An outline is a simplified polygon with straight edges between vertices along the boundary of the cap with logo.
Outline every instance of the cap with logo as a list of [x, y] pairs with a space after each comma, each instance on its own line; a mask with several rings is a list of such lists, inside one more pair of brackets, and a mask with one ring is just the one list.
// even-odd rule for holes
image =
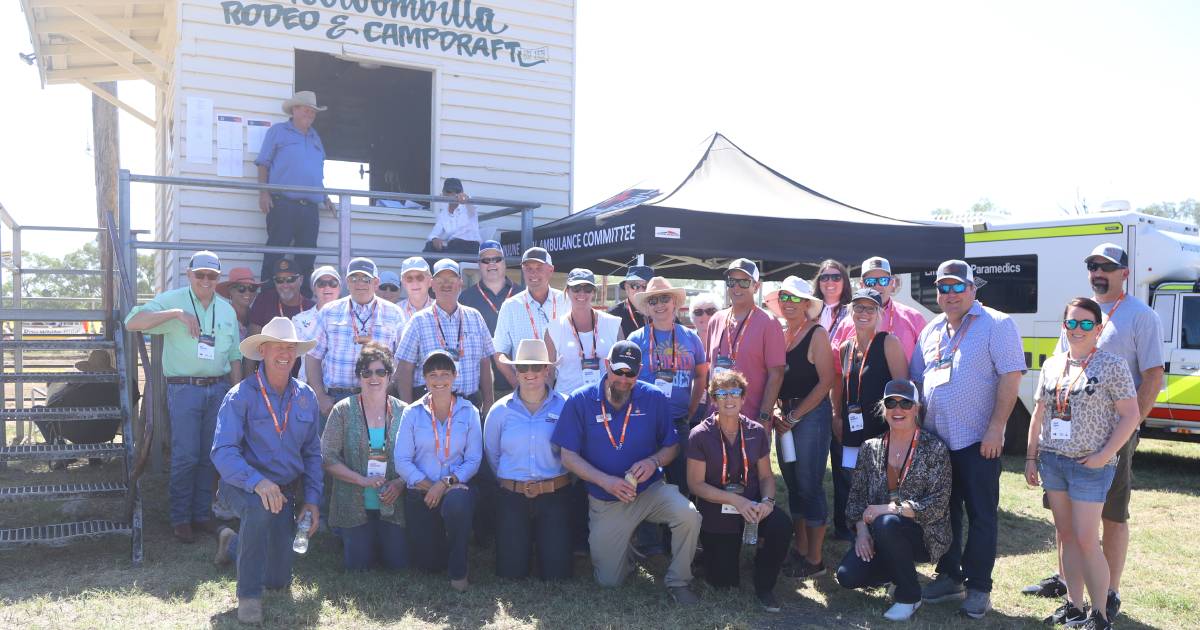
[[520, 262], [534, 261], [541, 262], [552, 266], [552, 258], [549, 252], [545, 249], [541, 247], [532, 247], [525, 251]]
[[503, 256], [503, 251], [501, 243], [495, 240], [485, 240], [480, 243], [478, 250], [478, 254], [481, 256], [488, 251], [494, 251]]
[[857, 290], [853, 294], [851, 302], [856, 302], [862, 300], [868, 300], [874, 303], [879, 307], [883, 307], [884, 305], [882, 296], [877, 290], [863, 287]]
[[961, 260], [947, 260], [939, 265], [937, 270], [935, 282], [939, 282], [945, 279], [952, 279], [969, 284], [975, 284], [975, 280], [972, 268], [969, 264]]
[[862, 263], [860, 275], [865, 275], [867, 272], [875, 270], [882, 270], [891, 275], [892, 271], [889, 261], [885, 258], [876, 256], [867, 259]]
[[1125, 250], [1117, 244], [1111, 243], [1104, 243], [1099, 245], [1085, 258], [1085, 262], [1090, 262], [1092, 258], [1100, 257], [1117, 264], [1124, 268], [1128, 266], [1128, 256]]
[[376, 265], [371, 259], [363, 257], [352, 258], [347, 267], [346, 276], [348, 277], [356, 273], [365, 274], [372, 278], [378, 277], [378, 270]]
[[400, 274], [402, 276], [411, 271], [420, 271], [426, 274], [430, 274], [430, 268], [428, 263], [425, 259], [418, 256], [406, 258], [402, 263]]
[[609, 355], [609, 362], [613, 371], [624, 369], [632, 371], [636, 374], [640, 371], [642, 360], [642, 353], [640, 347], [636, 344], [627, 340], [622, 340], [615, 343], [610, 350]]
[[381, 287], [385, 285], [394, 285], [398, 287], [401, 285], [400, 278], [396, 273], [389, 270], [380, 272], [379, 277]]
[[593, 272], [587, 269], [581, 268], [575, 268], [568, 273], [566, 283], [568, 287], [587, 284], [586, 285], [596, 286], [595, 276]]
[[625, 283], [631, 280], [640, 280], [643, 282], [649, 282], [654, 276], [654, 271], [652, 267], [643, 265], [633, 265], [628, 268], [626, 277], [622, 280], [621, 285], [623, 287]]
[[219, 273], [221, 269], [220, 264], [220, 260], [216, 254], [207, 250], [202, 250], [194, 253], [191, 257], [189, 263], [189, 269], [194, 271], [197, 270], [211, 270]]
[[433, 271], [433, 275], [436, 276], [443, 271], [451, 271], [457, 276], [461, 277], [461, 272], [459, 264], [452, 259], [444, 258], [439, 260], [434, 264]]
[[314, 269], [310, 277], [311, 284], [315, 286], [316, 282], [321, 278], [325, 276], [331, 276], [340, 283], [342, 279], [336, 269], [333, 266], [325, 265]]
[[284, 257], [277, 260], [272, 267], [272, 275], [281, 274], [291, 274], [295, 273], [296, 267], [295, 261], [288, 257]]
[[732, 271], [741, 271], [747, 274], [755, 282], [759, 282], [759, 270], [755, 262], [745, 258], [739, 258], [732, 261], [727, 268], [724, 276], [728, 276]]
[[891, 397], [899, 397], [916, 403], [920, 402], [917, 388], [912, 381], [905, 379], [896, 379], [888, 382], [885, 386], [883, 394], [884, 399]]

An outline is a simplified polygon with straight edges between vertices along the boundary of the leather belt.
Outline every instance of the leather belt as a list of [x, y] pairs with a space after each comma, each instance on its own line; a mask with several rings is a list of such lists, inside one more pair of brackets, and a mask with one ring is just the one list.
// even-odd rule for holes
[[167, 377], [165, 381], [169, 384], [187, 384], [199, 386], [207, 386], [222, 383], [227, 383], [227, 377], [222, 376], [218, 377]]
[[552, 493], [570, 484], [570, 477], [567, 473], [551, 479], [525, 482], [498, 478], [498, 483], [501, 488], [523, 495], [531, 499], [543, 494]]

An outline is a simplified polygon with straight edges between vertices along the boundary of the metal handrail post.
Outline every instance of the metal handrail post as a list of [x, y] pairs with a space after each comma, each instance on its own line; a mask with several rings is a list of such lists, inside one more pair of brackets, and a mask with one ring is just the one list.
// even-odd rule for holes
[[533, 208], [521, 208], [521, 248], [522, 252], [532, 247], [533, 241]]
[[[22, 248], [22, 239], [21, 228], [20, 224], [14, 224], [12, 228], [13, 234], [13, 245], [12, 258], [13, 268], [11, 272], [13, 287], [13, 307], [17, 309], [23, 308]], [[14, 384], [14, 408], [20, 410], [24, 408], [25, 393], [24, 391], [26, 384], [17, 380]], [[21, 373], [23, 369], [23, 349], [14, 347], [13, 359], [14, 373]], [[20, 342], [23, 338], [24, 321], [13, 321], [13, 340]], [[24, 438], [24, 427], [23, 422], [18, 420], [15, 426], [14, 442], [20, 444]], [[0, 446], [7, 445], [7, 436], [0, 432]]]
[[[118, 173], [118, 199], [119, 215], [118, 219], [119, 241], [121, 250], [118, 254], [124, 262], [124, 267], [127, 274], [132, 274], [131, 280], [134, 284], [130, 288], [135, 294], [137, 281], [136, 252], [131, 233], [130, 184], [130, 171], [122, 169]], [[122, 298], [120, 308], [120, 313], [126, 313], [135, 305], [127, 303], [126, 296], [128, 292], [122, 291]]]
[[341, 193], [338, 204], [338, 273], [345, 273], [350, 260], [351, 244], [351, 196]]

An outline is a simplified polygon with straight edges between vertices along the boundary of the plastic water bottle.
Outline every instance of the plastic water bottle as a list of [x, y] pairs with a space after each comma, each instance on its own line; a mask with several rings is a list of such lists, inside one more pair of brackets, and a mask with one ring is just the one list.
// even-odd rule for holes
[[293, 545], [293, 552], [300, 554], [306, 554], [309, 544], [309, 537], [308, 532], [312, 524], [312, 513], [306, 511], [303, 516], [298, 525], [295, 539]]
[[789, 463], [795, 462], [797, 458], [795, 448], [794, 439], [790, 432], [785, 433], [777, 432], [779, 444], [779, 456], [782, 462]]
[[744, 545], [748, 545], [750, 546], [757, 545], [758, 539], [758, 530], [759, 526], [758, 522], [750, 522], [748, 521], [744, 523], [743, 537], [742, 541]]

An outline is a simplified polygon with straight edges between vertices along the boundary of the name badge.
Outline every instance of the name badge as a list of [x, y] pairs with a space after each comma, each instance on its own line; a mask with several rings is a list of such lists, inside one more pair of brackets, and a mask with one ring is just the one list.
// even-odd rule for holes
[[583, 369], [583, 379], [586, 386], [594, 386], [599, 382], [601, 373], [599, 370], [587, 369]]
[[850, 405], [848, 408], [848, 418], [849, 428], [851, 432], [863, 431], [864, 427], [864, 415], [861, 409], [858, 405]]
[[599, 371], [600, 367], [600, 362], [599, 357], [593, 357], [589, 358], [585, 358], [581, 359], [581, 367], [585, 372], [589, 371]]
[[367, 476], [369, 477], [384, 476], [386, 473], [387, 461], [372, 460], [368, 460], [367, 465]]
[[842, 446], [842, 468], [856, 468], [857, 456], [859, 451], [859, 447]]
[[738, 513], [737, 509], [733, 505], [727, 504], [721, 504], [721, 514], [726, 514], [737, 515]]
[[1071, 437], [1071, 423], [1070, 419], [1056, 417], [1051, 419], [1050, 434], [1051, 439], [1056, 440], [1069, 440]]
[[715, 362], [713, 372], [715, 376], [731, 370], [734, 366], [734, 364], [730, 357], [723, 355], [719, 355]]
[[934, 365], [931, 369], [927, 370], [924, 376], [924, 383], [926, 388], [932, 389], [950, 382], [952, 369], [949, 363], [946, 364]]
[[596, 418], [595, 422], [599, 423], [603, 423], [606, 419], [606, 415], [604, 414], [598, 414], [594, 417]]
[[656, 372], [655, 387], [668, 398], [670, 398], [672, 392], [674, 376], [673, 372], [668, 370], [660, 370]]
[[198, 337], [197, 358], [201, 360], [215, 360], [215, 336], [202, 334]]

